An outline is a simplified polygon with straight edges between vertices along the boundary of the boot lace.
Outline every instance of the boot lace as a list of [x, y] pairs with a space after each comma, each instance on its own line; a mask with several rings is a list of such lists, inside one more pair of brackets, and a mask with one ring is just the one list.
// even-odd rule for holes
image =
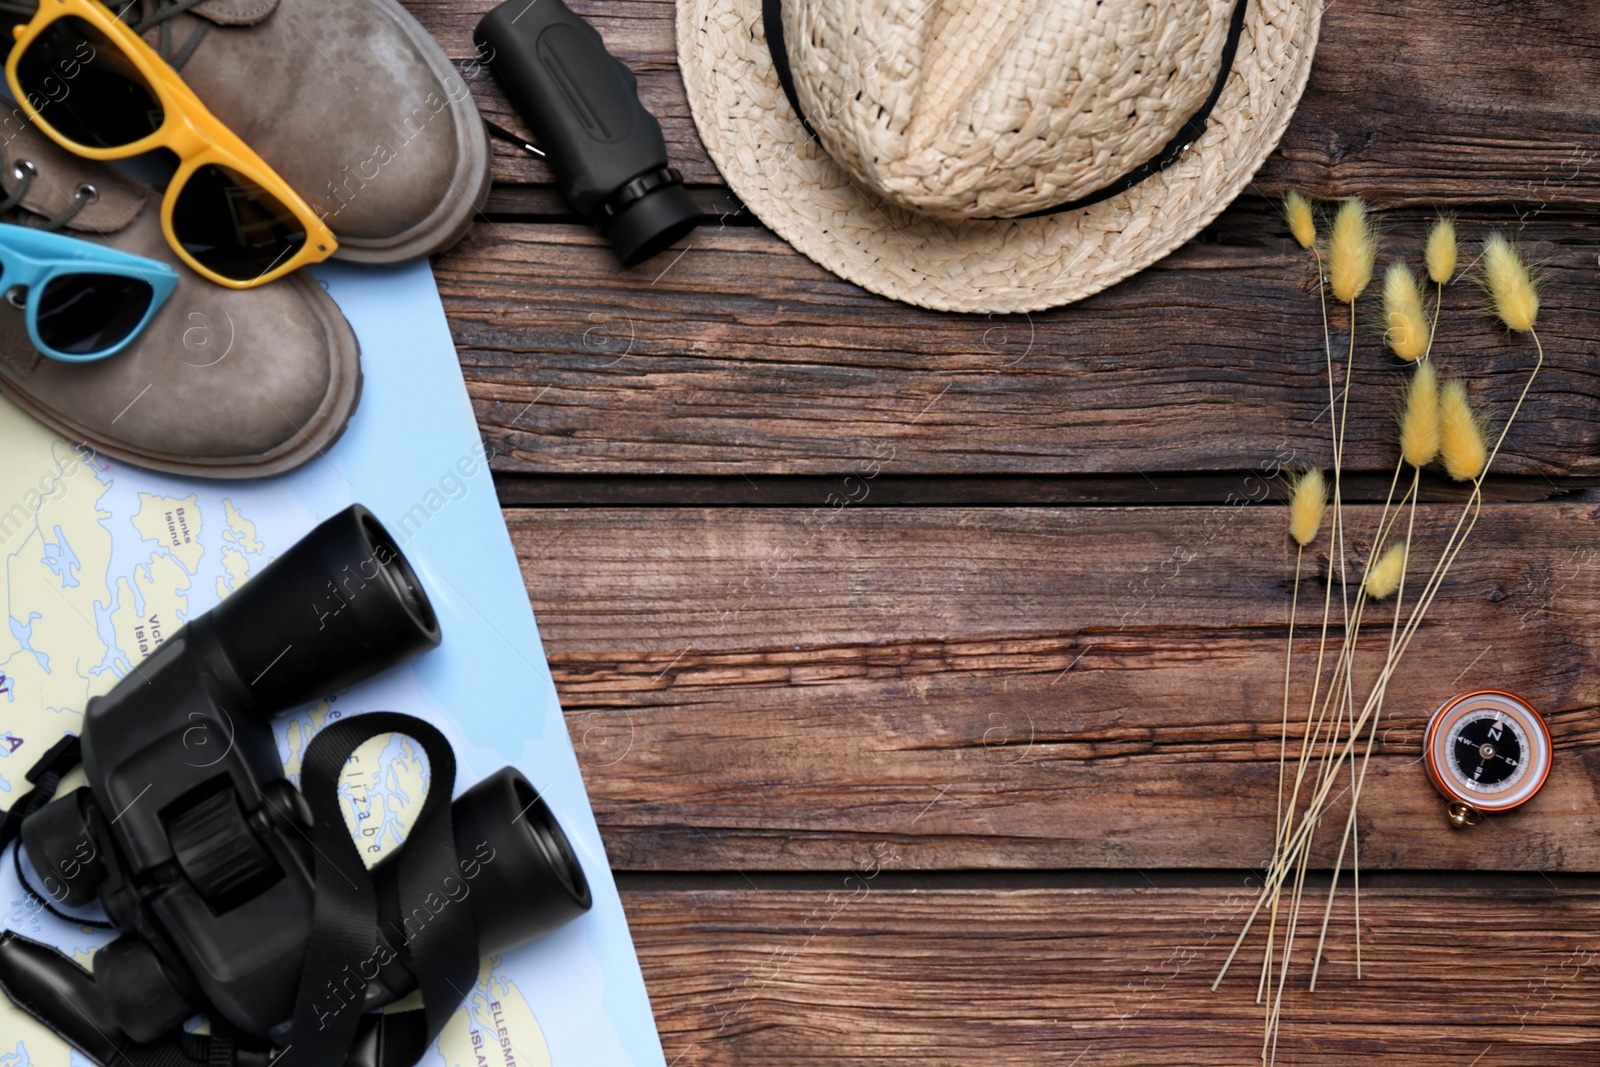
[[99, 190], [91, 183], [81, 183], [75, 188], [71, 202], [61, 212], [38, 223], [23, 222], [25, 217], [36, 217], [20, 206], [38, 175], [37, 168], [30, 160], [18, 159], [11, 171], [18, 181], [15, 189], [7, 196], [0, 200], [0, 217], [15, 215], [5, 220], [14, 223], [48, 231], [55, 231], [66, 225], [99, 197]]
[[[150, 29], [160, 27], [156, 49], [159, 55], [177, 71], [191, 58], [211, 27], [209, 22], [202, 21], [181, 47], [174, 50], [171, 20], [204, 0], [127, 0], [111, 8], [120, 20], [128, 23], [134, 32], [141, 35]], [[38, 10], [37, 0], [0, 0], [0, 12], [13, 15], [24, 21], [31, 19]]]
[[[210, 22], [202, 21], [179, 50], [174, 52], [171, 19], [197, 5], [204, 0], [132, 0], [117, 11], [118, 17], [130, 22], [135, 33], [142, 34], [153, 27], [159, 27], [157, 51], [175, 70], [180, 70], [197, 49], [211, 27]], [[136, 8], [142, 8], [148, 12], [138, 22], [132, 22], [129, 14]]]

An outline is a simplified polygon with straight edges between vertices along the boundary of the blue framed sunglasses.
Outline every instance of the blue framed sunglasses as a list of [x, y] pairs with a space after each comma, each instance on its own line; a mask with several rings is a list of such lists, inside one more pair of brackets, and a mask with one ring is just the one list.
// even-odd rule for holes
[[0, 289], [9, 303], [24, 312], [31, 341], [42, 354], [57, 360], [76, 363], [95, 361], [115, 354], [137, 336], [175, 289], [178, 279], [177, 271], [162, 263], [61, 234], [8, 223], [0, 223]]

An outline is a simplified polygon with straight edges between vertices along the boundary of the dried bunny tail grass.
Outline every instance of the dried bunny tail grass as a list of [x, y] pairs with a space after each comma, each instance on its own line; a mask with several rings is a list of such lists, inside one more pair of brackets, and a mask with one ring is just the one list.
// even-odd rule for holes
[[1440, 451], [1442, 430], [1439, 393], [1436, 370], [1430, 360], [1422, 359], [1418, 364], [1407, 391], [1405, 405], [1400, 422], [1400, 447], [1404, 461], [1419, 469], [1433, 461]]
[[1450, 381], [1441, 389], [1439, 399], [1441, 432], [1440, 453], [1447, 473], [1455, 480], [1464, 481], [1475, 479], [1481, 474], [1487, 461], [1487, 451], [1482, 423], [1472, 408], [1462, 382]]
[[1359, 197], [1344, 201], [1336, 214], [1329, 241], [1329, 268], [1330, 286], [1337, 300], [1350, 304], [1365, 290], [1371, 280], [1377, 249], [1377, 237], [1367, 213], [1367, 205]]
[[1289, 528], [1291, 536], [1299, 546], [1305, 547], [1314, 539], [1321, 526], [1327, 504], [1327, 490], [1325, 477], [1320, 469], [1311, 469], [1298, 476], [1291, 487], [1289, 503]]
[[1497, 232], [1485, 241], [1481, 265], [1481, 282], [1491, 296], [1495, 313], [1512, 331], [1527, 332], [1533, 328], [1539, 309], [1539, 300], [1534, 282], [1526, 265], [1506, 238]]
[[1385, 320], [1385, 341], [1399, 358], [1414, 363], [1428, 351], [1430, 332], [1418, 282], [1410, 267], [1403, 263], [1393, 263], [1387, 268], [1384, 278], [1382, 293]]
[[1297, 191], [1291, 191], [1285, 197], [1283, 206], [1291, 234], [1303, 249], [1310, 250], [1315, 246], [1317, 235], [1313, 206], [1310, 200]]
[[1391, 545], [1375, 563], [1369, 567], [1363, 583], [1368, 598], [1374, 600], [1385, 600], [1398, 590], [1406, 568], [1407, 544], [1403, 541]]
[[1425, 248], [1425, 260], [1429, 279], [1441, 286], [1449, 281], [1455, 272], [1458, 256], [1458, 247], [1454, 221], [1452, 217], [1442, 216], [1436, 220], [1428, 235]]

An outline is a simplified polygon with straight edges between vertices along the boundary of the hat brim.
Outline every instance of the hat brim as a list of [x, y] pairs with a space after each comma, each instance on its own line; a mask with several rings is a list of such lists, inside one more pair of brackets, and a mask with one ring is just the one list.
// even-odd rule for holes
[[731, 188], [759, 219], [809, 258], [835, 274], [889, 298], [940, 311], [1006, 313], [1036, 310], [1072, 303], [1119, 282], [1170, 253], [1210, 223], [1242, 191], [1279, 141], [1307, 82], [1324, 0], [1251, 0], [1233, 69], [1204, 134], [1175, 163], [1116, 196], [1083, 209], [1032, 218], [1000, 221], [935, 220], [885, 202], [866, 192], [812, 140], [783, 93], [764, 38], [761, 0], [679, 0], [676, 19], [679, 62], [694, 120], [709, 154]]

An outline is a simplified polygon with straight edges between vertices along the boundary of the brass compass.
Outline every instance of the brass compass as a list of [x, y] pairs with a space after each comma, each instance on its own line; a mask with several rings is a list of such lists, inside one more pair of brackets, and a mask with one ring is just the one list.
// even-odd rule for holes
[[1454, 697], [1437, 710], [1428, 725], [1424, 746], [1427, 769], [1434, 786], [1446, 800], [1451, 823], [1458, 828], [1477, 824], [1484, 813], [1506, 812], [1528, 802], [1545, 783], [1552, 761], [1552, 743], [1546, 724], [1533, 707], [1515, 695], [1497, 690], [1479, 690]]

